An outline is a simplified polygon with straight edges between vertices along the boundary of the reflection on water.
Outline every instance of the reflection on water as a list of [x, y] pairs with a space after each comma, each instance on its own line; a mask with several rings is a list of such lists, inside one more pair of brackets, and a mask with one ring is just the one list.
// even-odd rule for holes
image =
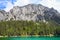
[[60, 40], [60, 37], [2, 37], [4, 38], [0, 38], [0, 40]]

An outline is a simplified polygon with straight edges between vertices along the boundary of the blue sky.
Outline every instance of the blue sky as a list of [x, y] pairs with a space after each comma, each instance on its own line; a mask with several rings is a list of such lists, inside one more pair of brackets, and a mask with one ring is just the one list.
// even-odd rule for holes
[[8, 12], [9, 10], [13, 8], [13, 6], [22, 6], [33, 3], [36, 4], [41, 4], [50, 8], [52, 7], [60, 12], [60, 0], [0, 0], [0, 9], [4, 10]]
[[0, 0], [0, 9], [2, 9], [6, 8], [7, 3], [10, 2], [11, 4], [15, 4], [13, 3], [17, 1], [15, 0]]

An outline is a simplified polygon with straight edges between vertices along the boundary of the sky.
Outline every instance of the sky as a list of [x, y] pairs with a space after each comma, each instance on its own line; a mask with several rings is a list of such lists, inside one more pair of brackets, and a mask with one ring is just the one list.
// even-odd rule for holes
[[58, 10], [59, 13], [60, 11], [60, 0], [0, 0], [0, 8], [1, 10], [5, 10], [7, 12], [15, 6], [23, 6], [29, 4], [41, 4], [47, 7], [51, 8], [52, 7], [57, 10]]

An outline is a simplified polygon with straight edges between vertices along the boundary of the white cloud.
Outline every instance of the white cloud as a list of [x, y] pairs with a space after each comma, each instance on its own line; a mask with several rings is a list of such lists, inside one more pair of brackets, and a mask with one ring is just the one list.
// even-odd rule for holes
[[13, 4], [10, 2], [9, 1], [6, 5], [6, 8], [4, 10], [7, 12], [11, 9], [13, 8]]
[[39, 3], [50, 8], [52, 7], [60, 12], [60, 2], [59, 2], [56, 0], [43, 0]]
[[45, 6], [52, 7], [54, 4], [55, 0], [42, 0], [40, 3]]
[[17, 2], [15, 2], [14, 6], [21, 6], [26, 5], [30, 3], [30, 0], [17, 0]]
[[13, 6], [22, 6], [26, 5], [30, 3], [30, 0], [17, 0], [14, 4], [14, 5], [10, 2], [9, 1], [6, 5], [6, 8], [4, 9], [7, 13], [11, 8], [12, 10]]
[[35, 3], [36, 4], [36, 1], [38, 2], [37, 3], [39, 3], [50, 8], [52, 7], [60, 12], [60, 1], [54, 0], [37, 0], [33, 1], [35, 0], [16, 0], [16, 3], [15, 1], [14, 5], [10, 2], [9, 1], [6, 5], [6, 8], [4, 10], [8, 11], [12, 8], [14, 7], [12, 6], [23, 6], [31, 3]]
[[38, 2], [42, 0], [40, 0], [17, 0], [17, 2], [15, 2], [14, 6], [22, 6], [33, 3], [37, 4], [40, 3]]

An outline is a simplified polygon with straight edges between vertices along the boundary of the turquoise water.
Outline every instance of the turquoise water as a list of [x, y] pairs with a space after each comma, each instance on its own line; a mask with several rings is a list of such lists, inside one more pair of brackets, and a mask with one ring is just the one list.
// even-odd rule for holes
[[0, 38], [0, 40], [60, 40], [60, 37], [3, 37], [5, 38]]

